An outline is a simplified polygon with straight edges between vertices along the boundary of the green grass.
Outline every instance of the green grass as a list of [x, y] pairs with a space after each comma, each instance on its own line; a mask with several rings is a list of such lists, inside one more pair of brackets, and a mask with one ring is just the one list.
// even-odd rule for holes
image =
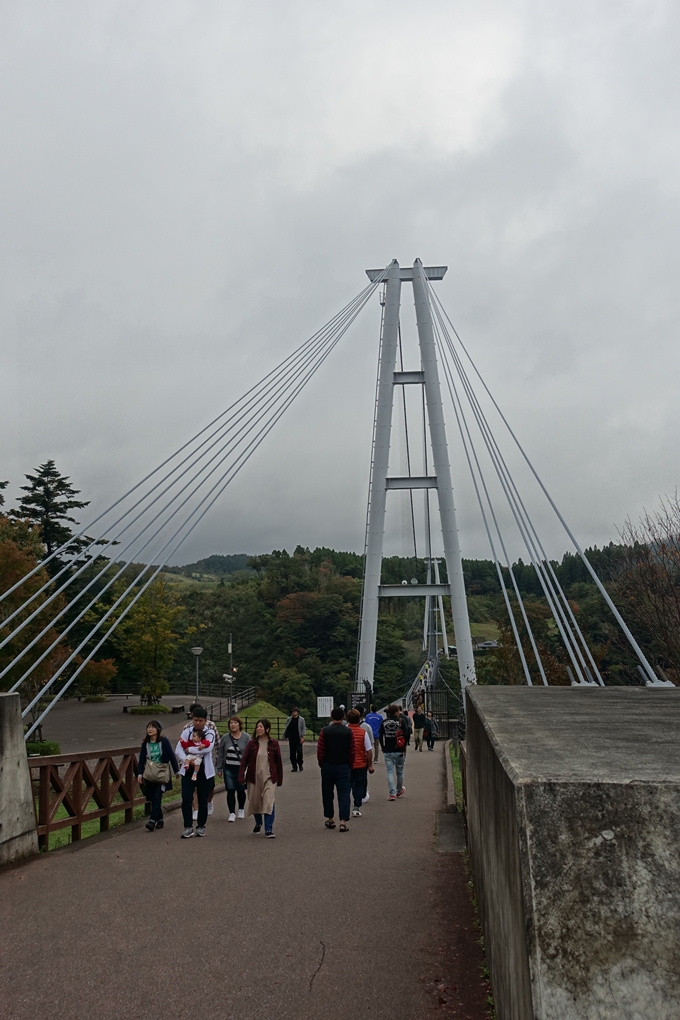
[[456, 802], [457, 809], [463, 811], [463, 798], [462, 775], [460, 768], [460, 756], [455, 754], [453, 740], [450, 746], [450, 755]]
[[471, 636], [476, 639], [485, 641], [490, 640], [498, 640], [500, 633], [499, 629], [495, 623], [491, 622], [479, 622], [481, 623], [470, 622]]
[[[244, 726], [247, 732], [250, 732], [247, 727], [246, 722], [254, 727], [255, 723], [258, 719], [263, 717], [272, 720], [279, 718], [283, 719], [287, 718], [287, 714], [276, 708], [267, 702], [261, 700], [236, 713], [244, 722]], [[228, 729], [228, 720], [224, 719], [216, 724], [219, 733], [226, 733]]]

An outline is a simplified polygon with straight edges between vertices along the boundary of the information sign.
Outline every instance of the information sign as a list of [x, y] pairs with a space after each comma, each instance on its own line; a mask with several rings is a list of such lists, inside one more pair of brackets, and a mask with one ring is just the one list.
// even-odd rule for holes
[[330, 718], [334, 705], [334, 701], [333, 697], [317, 697], [317, 716], [320, 718]]

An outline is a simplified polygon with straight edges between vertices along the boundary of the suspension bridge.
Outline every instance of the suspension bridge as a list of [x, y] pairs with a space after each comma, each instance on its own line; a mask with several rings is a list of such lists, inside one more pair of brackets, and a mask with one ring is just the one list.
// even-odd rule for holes
[[[671, 898], [675, 917], [677, 894], [669, 893], [668, 824], [635, 800], [632, 809], [646, 816], [646, 829], [625, 830], [625, 801], [637, 774], [622, 758], [602, 720], [615, 717], [622, 732], [634, 722], [656, 750], [641, 770], [651, 798], [666, 797], [667, 818], [680, 820], [680, 773], [674, 766], [661, 770], [665, 793], [659, 792], [658, 748], [669, 746], [668, 720], [677, 716], [673, 684], [657, 674], [597, 575], [436, 293], [447, 267], [415, 263], [367, 271], [368, 284], [330, 320], [234, 402], [0, 596], [0, 649], [10, 647], [13, 655], [0, 674], [9, 695], [19, 695], [24, 740], [31, 737], [114, 630], [194, 532], [375, 298], [380, 306], [379, 351], [367, 506], [360, 627], [354, 684], [357, 697], [372, 697], [380, 603], [387, 598], [423, 598], [423, 665], [401, 699], [409, 706], [445, 687], [439, 664], [450, 654], [449, 633], [453, 636], [462, 700], [470, 723], [464, 757], [471, 851], [499, 1017], [675, 1016], [680, 995], [665, 963], [654, 970], [648, 997], [655, 1010], [665, 995], [673, 1010], [650, 1013], [635, 990], [643, 972], [623, 950], [616, 956], [616, 925], [608, 927], [601, 910], [593, 923], [591, 902], [605, 902], [606, 876], [612, 868], [633, 906], [623, 907], [620, 894], [609, 906], [622, 913], [647, 953], [661, 929], [654, 922], [644, 936], [630, 863], [653, 828], [657, 848], [645, 866]], [[474, 494], [521, 664], [525, 687], [514, 691], [477, 688], [455, 497], [465, 484]], [[537, 497], [546, 502], [594, 582], [637, 660], [641, 686], [636, 692], [607, 689], [595, 655], [551, 564], [533, 506]], [[376, 857], [365, 835], [348, 873], [369, 878], [381, 895], [370, 900], [371, 916], [388, 894], [394, 868], [416, 869], [443, 894], [435, 863], [423, 864], [441, 791], [427, 755], [413, 771], [423, 829], [407, 838], [381, 808], [387, 843]], [[567, 931], [566, 907], [548, 903], [541, 881], [550, 888], [550, 858], [539, 833], [569, 849], [569, 864], [593, 899], [576, 910], [589, 942], [608, 946], [609, 955], [594, 978], [572, 969], [553, 965], [560, 953], [545, 933], [545, 917], [532, 912], [540, 901], [558, 930]], [[112, 843], [86, 858], [89, 904], [95, 903], [99, 859], [105, 863], [108, 887], [100, 893], [107, 912], [123, 897], [125, 920], [150, 934], [149, 919], [130, 903], [114, 872], [127, 852], [147, 878], [130, 884], [142, 904], [155, 900], [158, 874], [148, 869], [139, 831], [127, 849]], [[518, 542], [526, 550], [563, 646], [568, 687], [552, 687], [511, 562]], [[286, 957], [294, 958], [296, 979], [307, 983], [310, 996], [319, 970], [308, 967], [318, 949], [324, 967], [331, 928], [308, 923], [276, 885], [276, 870], [260, 864], [279, 917], [290, 912], [305, 935], [299, 954], [285, 938], [276, 942], [276, 981], [286, 983]], [[427, 579], [383, 584], [382, 565], [389, 502], [404, 499], [415, 559], [420, 548], [427, 565]], [[332, 989], [343, 974], [357, 972], [347, 941], [335, 940], [339, 958], [322, 1002], [310, 997], [303, 1005], [266, 992], [265, 1003], [283, 1016], [333, 1016]], [[292, 826], [287, 833], [294, 849], [283, 873], [299, 897], [298, 856], [318, 855], [309, 877], [318, 904], [332, 905], [325, 870], [316, 866], [328, 851], [315, 841], [304, 847]], [[579, 737], [580, 766], [571, 771], [582, 785], [575, 799], [558, 801], [560, 826], [545, 801], [551, 785], [571, 782], [558, 742]], [[401, 305], [403, 285], [412, 287], [417, 331], [409, 365]], [[620, 964], [624, 972], [612, 1001], [631, 1003], [617, 1012], [585, 1011], [582, 1003], [604, 997]], [[226, 910], [229, 898], [216, 892], [215, 877], [192, 855], [192, 874], [201, 874], [201, 896], [216, 896]], [[92, 1011], [92, 999], [79, 978], [84, 1016], [139, 1015], [127, 996], [124, 1015], [108, 1007]], [[469, 478], [452, 477], [448, 429], [455, 431]], [[308, 795], [287, 802], [299, 829], [313, 809]], [[36, 1001], [29, 991], [13, 998], [13, 1017], [32, 1015]], [[373, 1003], [370, 1015], [392, 1017], [395, 1011], [367, 990], [363, 976], [358, 985]], [[395, 957], [385, 953], [380, 966], [409, 967], [409, 946], [401, 946]], [[395, 421], [403, 438], [403, 464], [394, 471]], [[334, 843], [329, 860], [332, 874], [342, 873], [347, 864]], [[588, 841], [582, 847], [576, 835], [580, 810], [588, 820]], [[510, 465], [517, 455], [529, 473], [530, 491]], [[343, 883], [341, 893], [357, 911], [367, 904]], [[423, 1001], [404, 989], [411, 1016], [419, 1016]], [[181, 1001], [181, 984], [163, 967], [175, 1003]], [[38, 974], [30, 945], [21, 943], [27, 971]], [[176, 846], [169, 860], [177, 881], [184, 866]], [[241, 989], [248, 970], [248, 952], [237, 955]], [[10, 931], [20, 897], [15, 889], [8, 898]], [[80, 1016], [64, 999], [53, 1016]], [[101, 595], [115, 586], [115, 601], [100, 612]], [[33, 896], [50, 895], [33, 870]], [[249, 991], [245, 1016], [262, 1015]], [[74, 884], [76, 865], [54, 865]], [[163, 898], [181, 933], [182, 912]], [[128, 584], [126, 570], [131, 563], [146, 564]], [[58, 646], [65, 649], [57, 666], [44, 672]], [[619, 845], [626, 846], [622, 860], [604, 857]], [[579, 932], [568, 929], [564, 945], [578, 944]], [[239, 851], [239, 868], [248, 869], [246, 844]], [[388, 932], [405, 927], [390, 914]], [[202, 990], [215, 980], [202, 968]], [[244, 880], [253, 905], [260, 894]], [[362, 870], [363, 853], [373, 862], [369, 873]], [[362, 942], [366, 955], [375, 947], [372, 939]], [[246, 899], [239, 893], [239, 909], [247, 914]], [[53, 782], [64, 785], [57, 763]], [[132, 819], [134, 792], [125, 807]], [[603, 797], [599, 769], [609, 792]], [[416, 924], [424, 948], [427, 934]], [[223, 1015], [209, 1006], [205, 1016]], [[117, 773], [118, 790], [128, 789]]]

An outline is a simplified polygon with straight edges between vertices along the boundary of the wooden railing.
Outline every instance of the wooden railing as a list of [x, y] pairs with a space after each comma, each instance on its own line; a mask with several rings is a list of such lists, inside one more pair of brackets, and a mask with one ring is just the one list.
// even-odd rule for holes
[[[70, 827], [73, 842], [82, 839], [82, 823], [99, 819], [100, 831], [108, 831], [111, 814], [125, 812], [125, 823], [133, 821], [135, 807], [145, 805], [145, 799], [137, 780], [137, 762], [138, 746], [96, 752], [89, 752], [39, 757], [29, 757], [28, 762], [37, 796], [36, 801], [36, 817], [39, 845], [41, 849], [48, 849], [50, 833]], [[57, 817], [62, 806], [66, 812], [66, 817]]]

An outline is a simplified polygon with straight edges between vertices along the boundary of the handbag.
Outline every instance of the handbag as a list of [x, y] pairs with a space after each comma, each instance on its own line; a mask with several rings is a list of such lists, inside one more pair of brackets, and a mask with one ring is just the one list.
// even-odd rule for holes
[[165, 784], [170, 782], [170, 763], [156, 762], [147, 757], [142, 777], [144, 781], [152, 783]]

